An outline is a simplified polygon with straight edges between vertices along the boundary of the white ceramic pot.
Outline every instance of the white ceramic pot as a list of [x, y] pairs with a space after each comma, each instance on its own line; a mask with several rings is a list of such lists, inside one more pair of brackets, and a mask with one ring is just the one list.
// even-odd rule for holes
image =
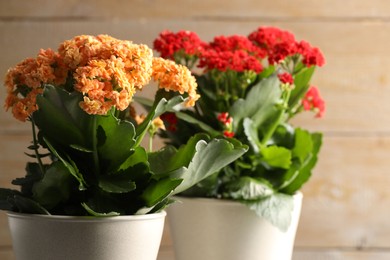
[[11, 232], [14, 252], [17, 260], [130, 260], [156, 260], [161, 241], [166, 213], [164, 212], [154, 214], [142, 215], [109, 217], [105, 218], [39, 215], [12, 213], [8, 212], [8, 220]]
[[299, 220], [302, 202], [302, 193], [297, 193], [294, 197], [294, 208], [292, 222], [287, 232], [282, 232], [265, 220], [256, 215], [254, 211], [251, 210], [241, 203], [223, 200], [200, 198], [178, 198], [182, 203], [178, 202], [168, 208], [168, 217], [176, 256], [176, 260], [291, 260], [295, 237]]

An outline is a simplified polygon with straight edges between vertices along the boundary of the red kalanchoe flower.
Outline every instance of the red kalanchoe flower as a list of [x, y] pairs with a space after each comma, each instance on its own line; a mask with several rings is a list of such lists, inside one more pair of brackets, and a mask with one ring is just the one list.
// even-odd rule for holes
[[221, 36], [215, 37], [213, 41], [209, 44], [209, 48], [217, 52], [229, 52], [242, 51], [246, 52], [252, 56], [254, 56], [257, 58], [261, 59], [265, 57], [266, 57], [266, 52], [257, 46], [245, 36], [235, 35], [231, 36], [227, 36], [229, 37]]
[[225, 130], [223, 133], [224, 136], [228, 138], [233, 138], [235, 134], [235, 133], [231, 131]]
[[229, 116], [228, 112], [224, 112], [219, 114], [218, 113], [217, 119], [226, 126], [230, 126], [233, 120], [233, 118]]
[[195, 55], [199, 54], [206, 44], [202, 41], [196, 33], [189, 31], [182, 30], [176, 33], [167, 30], [160, 33], [159, 38], [155, 39], [153, 45], [155, 50], [159, 52], [161, 57], [164, 58], [174, 59], [174, 54], [182, 50], [186, 55]]
[[323, 66], [325, 63], [325, 59], [321, 51], [316, 47], [312, 47], [309, 43], [305, 41], [301, 41], [298, 45], [298, 47], [297, 52], [301, 54], [303, 57], [302, 63], [309, 67], [313, 65], [316, 66]]
[[320, 95], [318, 88], [314, 86], [311, 86], [305, 95], [302, 101], [303, 108], [306, 110], [312, 110], [317, 112], [316, 117], [320, 118], [324, 115], [325, 111], [325, 103], [323, 99]]
[[253, 71], [259, 73], [264, 69], [260, 61], [256, 57], [249, 54], [245, 51], [241, 50], [237, 51], [226, 51], [218, 52], [214, 50], [210, 50], [203, 53], [200, 60], [199, 65], [200, 68], [204, 68], [207, 72], [211, 70], [216, 69], [223, 72], [229, 70], [240, 72], [249, 71]]
[[297, 44], [294, 35], [290, 32], [273, 27], [260, 27], [255, 31], [251, 33], [248, 37], [249, 39], [262, 49], [266, 50], [268, 55], [268, 60], [270, 64], [274, 64], [279, 62], [288, 56], [296, 53], [297, 48]]
[[163, 122], [167, 124], [167, 129], [172, 132], [175, 132], [177, 129], [177, 125], [178, 119], [175, 114], [176, 113], [167, 112], [169, 113], [165, 113], [160, 116], [160, 119], [164, 121]]
[[288, 84], [292, 85], [294, 84], [294, 80], [291, 74], [287, 72], [284, 73], [280, 74], [278, 74], [278, 76], [279, 80], [284, 84]]

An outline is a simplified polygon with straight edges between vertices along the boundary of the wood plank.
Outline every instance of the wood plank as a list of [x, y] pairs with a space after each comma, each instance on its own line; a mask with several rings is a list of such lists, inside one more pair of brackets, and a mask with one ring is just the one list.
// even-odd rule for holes
[[302, 212], [296, 240], [296, 246], [322, 247], [376, 248], [389, 248], [390, 223], [388, 219], [390, 207], [385, 206], [390, 203], [390, 190], [387, 186], [390, 182], [388, 152], [390, 148], [390, 137], [368, 137], [364, 138], [358, 137], [325, 137], [323, 148], [320, 154], [319, 161], [311, 180], [303, 189], [304, 197]]
[[376, 249], [378, 250], [361, 251], [357, 250], [345, 249], [334, 249], [330, 248], [330, 249], [317, 250], [303, 249], [295, 249], [294, 251], [292, 260], [341, 260], [386, 260], [390, 259], [390, 252], [386, 250]]
[[[296, 120], [297, 124], [309, 127], [314, 130], [347, 133], [352, 132], [365, 134], [370, 133], [390, 133], [390, 121], [387, 117], [390, 113], [390, 104], [386, 101], [390, 100], [390, 80], [387, 69], [390, 65], [390, 59], [383, 58], [388, 54], [388, 42], [390, 42], [390, 23], [348, 23], [336, 22], [332, 23], [322, 22], [307, 23], [293, 22], [276, 22], [268, 21], [262, 24], [274, 25], [293, 31], [299, 39], [306, 39], [322, 48], [327, 58], [327, 66], [318, 70], [313, 80], [313, 84], [319, 86], [327, 104], [327, 111], [324, 120], [312, 120], [312, 115], [308, 114]], [[138, 43], [145, 43], [150, 45], [159, 32], [167, 28], [176, 31], [180, 29], [196, 30], [207, 41], [215, 35], [222, 34], [248, 34], [260, 25], [256, 22], [223, 22], [201, 21], [197, 22], [150, 20], [131, 20], [118, 22], [101, 21], [97, 22], [36, 22], [32, 23], [24, 22], [0, 22], [0, 32], [4, 35], [12, 35], [12, 37], [0, 37], [0, 47], [3, 53], [0, 65], [0, 71], [4, 71], [26, 57], [35, 55], [40, 48], [56, 48], [61, 41], [79, 34], [93, 34], [106, 33], [121, 39], [131, 39]], [[26, 132], [30, 128], [12, 119], [10, 115], [1, 110], [0, 115], [1, 132], [18, 131]], [[0, 100], [4, 100], [5, 92], [0, 90]], [[371, 45], [375, 41], [375, 48]]]
[[146, 17], [155, 17], [171, 19], [179, 18], [182, 19], [219, 18], [243, 18], [262, 19], [270, 17], [274, 19], [290, 17], [295, 18], [301, 18], [305, 20], [309, 20], [321, 18], [349, 18], [353, 17], [372, 18], [389, 17], [390, 9], [390, 3], [385, 0], [357, 1], [351, 0], [346, 0], [341, 3], [337, 0], [311, 1], [304, 0], [286, 1], [282, 0], [266, 1], [262, 0], [232, 1], [212, 1], [200, 0], [196, 1], [188, 0], [179, 1], [171, 0], [139, 1], [141, 0], [123, 1], [87, 0], [83, 1], [71, 0], [52, 1], [46, 0], [25, 1], [21, 0], [8, 1], [4, 0], [0, 2], [0, 17], [7, 18], [51, 18], [55, 19], [62, 18], [85, 19], [91, 18], [100, 19], [105, 18], [109, 19], [120, 18], [126, 19], [131, 18], [142, 19]]

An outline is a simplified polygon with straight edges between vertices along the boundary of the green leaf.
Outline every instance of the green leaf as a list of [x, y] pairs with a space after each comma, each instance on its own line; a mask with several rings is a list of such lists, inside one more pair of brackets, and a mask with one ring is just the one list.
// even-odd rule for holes
[[262, 217], [281, 230], [282, 232], [286, 232], [290, 225], [292, 216], [292, 212], [294, 207], [294, 202], [292, 196], [279, 193], [274, 194], [261, 200], [255, 201], [241, 201], [246, 205], [252, 210], [254, 210], [258, 216]]
[[52, 163], [45, 173], [42, 179], [34, 184], [32, 189], [33, 195], [34, 200], [38, 202], [41, 205], [48, 209], [50, 209], [54, 207], [61, 202], [67, 201], [69, 199], [71, 191], [71, 186], [73, 178], [66, 166], [60, 161], [57, 161]]
[[81, 203], [82, 207], [91, 215], [97, 217], [111, 217], [118, 216], [121, 214], [117, 212], [102, 213], [94, 211], [94, 210], [85, 203]]
[[164, 178], [151, 183], [145, 190], [141, 196], [141, 197], [144, 201], [147, 207], [151, 207], [154, 206], [162, 201], [169, 195], [173, 192], [174, 189], [182, 183], [183, 179], [176, 179]]
[[149, 158], [150, 166], [153, 173], [160, 174], [171, 172], [178, 169], [182, 167], [187, 167], [190, 163], [193, 158], [196, 151], [196, 146], [199, 141], [204, 140], [209, 140], [208, 136], [204, 134], [196, 134], [190, 138], [186, 144], [181, 146], [178, 150], [172, 146], [167, 146], [159, 151], [155, 152], [149, 154]]
[[238, 179], [227, 184], [225, 188], [226, 192], [223, 195], [223, 197], [239, 200], [258, 200], [263, 198], [269, 196], [274, 193], [273, 188], [272, 190], [272, 185], [265, 180], [259, 178], [255, 179], [247, 176], [245, 176]]
[[269, 166], [279, 168], [286, 169], [290, 168], [292, 155], [290, 150], [283, 147], [279, 147], [274, 145], [262, 149], [261, 152], [263, 159]]
[[115, 170], [133, 153], [132, 149], [134, 148], [135, 144], [135, 129], [133, 125], [129, 122], [124, 120], [120, 120], [116, 119], [112, 114], [108, 116], [100, 116], [96, 117], [96, 128], [94, 132], [96, 134], [98, 147], [97, 148], [101, 165], [105, 165], [109, 171]]
[[53, 154], [55, 156], [64, 164], [69, 171], [76, 179], [79, 183], [79, 190], [85, 190], [85, 186], [86, 184], [83, 176], [79, 171], [76, 164], [74, 162], [69, 156], [65, 155], [66, 158], [65, 158], [56, 151], [56, 150], [46, 138], [44, 138], [44, 140], [49, 149]]
[[304, 66], [298, 73], [294, 75], [294, 84], [295, 86], [291, 93], [289, 101], [289, 107], [293, 107], [300, 101], [307, 91], [308, 90], [310, 81], [315, 70], [315, 66], [308, 67]]
[[14, 197], [10, 198], [9, 199], [10, 203], [12, 204], [18, 209], [17, 212], [32, 214], [41, 214], [50, 215], [50, 213], [42, 206], [37, 202], [29, 198], [23, 197], [24, 196], [15, 195]]
[[260, 141], [258, 137], [258, 134], [257, 129], [254, 125], [253, 120], [252, 120], [249, 118], [245, 118], [243, 124], [244, 132], [249, 142], [249, 143], [254, 151], [254, 153], [258, 154], [260, 150]]
[[43, 131], [45, 136], [54, 142], [67, 146], [71, 144], [76, 144], [82, 146], [86, 145], [84, 137], [82, 125], [87, 121], [86, 119], [88, 116], [78, 105], [82, 98], [80, 93], [75, 93], [71, 94], [63, 89], [46, 84], [43, 94], [37, 96], [37, 104], [39, 108], [33, 115], [34, 121], [41, 131]]
[[113, 193], [127, 193], [136, 189], [136, 185], [135, 182], [131, 181], [127, 175], [122, 173], [123, 174], [118, 174], [104, 175], [99, 177], [99, 182], [98, 184], [100, 188], [106, 192]]
[[237, 100], [230, 109], [229, 113], [233, 118], [233, 129], [235, 133], [239, 130], [239, 126], [244, 118], [252, 118], [254, 127], [258, 129], [269, 120], [274, 117], [274, 114], [278, 112], [277, 105], [280, 101], [281, 97], [281, 90], [279, 81], [276, 76], [273, 76], [262, 80], [254, 86], [251, 89], [247, 94], [246, 98]]
[[313, 133], [312, 135], [311, 133], [313, 144], [313, 148], [312, 150], [310, 159], [305, 161], [298, 169], [298, 173], [294, 179], [290, 183], [288, 186], [279, 191], [288, 194], [293, 194], [302, 187], [303, 184], [307, 182], [311, 175], [311, 172], [315, 165], [316, 165], [318, 153], [320, 149], [322, 142], [322, 134], [318, 133]]
[[187, 170], [178, 174], [172, 174], [171, 177], [183, 179], [183, 181], [172, 194], [176, 194], [186, 190], [211, 175], [221, 170], [221, 169], [237, 159], [247, 151], [247, 146], [240, 144], [238, 146], [237, 142], [229, 142], [229, 140], [221, 139], [213, 139], [208, 143], [203, 140], [198, 141], [195, 147], [195, 152], [191, 162], [187, 165], [181, 165], [188, 168]]
[[292, 148], [292, 153], [293, 157], [298, 157], [300, 162], [303, 163], [306, 159], [310, 157], [313, 149], [313, 143], [311, 134], [308, 131], [298, 128], [295, 131], [295, 145], [293, 149]]
[[196, 125], [211, 136], [213, 137], [217, 136], [221, 134], [220, 132], [211, 127], [207, 124], [195, 118], [188, 114], [181, 112], [175, 112], [176, 116], [180, 119], [189, 123], [192, 124]]
[[10, 189], [0, 188], [0, 209], [2, 210], [11, 211], [15, 208], [14, 207], [12, 203], [10, 203], [10, 198], [12, 199], [13, 197], [17, 195], [21, 195], [21, 193], [19, 191]]

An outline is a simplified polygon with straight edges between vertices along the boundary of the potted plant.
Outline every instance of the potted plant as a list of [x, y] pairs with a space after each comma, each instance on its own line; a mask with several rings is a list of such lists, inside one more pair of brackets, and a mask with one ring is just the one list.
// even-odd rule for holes
[[[57, 51], [41, 50], [36, 58], [28, 58], [9, 70], [6, 76], [5, 85], [7, 89], [6, 109], [10, 109], [15, 117], [21, 121], [29, 121], [32, 126], [32, 142], [27, 153], [34, 161], [26, 163], [26, 175], [13, 181], [20, 189], [0, 189], [0, 209], [7, 210], [15, 255], [18, 260], [73, 259], [93, 260], [156, 259], [163, 229], [165, 213], [164, 208], [173, 202], [172, 196], [187, 189], [242, 155], [248, 148], [236, 141], [212, 138], [204, 134], [196, 134], [180, 147], [167, 146], [158, 151], [148, 151], [140, 145], [147, 133], [153, 135], [162, 124], [159, 116], [178, 105], [193, 106], [198, 97], [195, 79], [186, 67], [169, 60], [153, 56], [152, 51], [149, 47], [103, 35], [94, 36], [82, 35], [61, 43]], [[152, 78], [159, 86], [152, 107], [146, 116], [137, 115], [132, 104], [134, 94], [147, 85]]]
[[[249, 151], [232, 163], [193, 187], [180, 194], [183, 204], [177, 204], [169, 210], [177, 260], [206, 259], [290, 259], [301, 206], [302, 195], [299, 190], [310, 177], [321, 145], [322, 133], [312, 133], [304, 129], [293, 125], [290, 120], [302, 111], [309, 110], [315, 112], [316, 117], [322, 117], [325, 110], [325, 104], [318, 91], [310, 82], [316, 67], [324, 65], [325, 60], [320, 50], [305, 41], [297, 41], [292, 33], [275, 27], [261, 27], [246, 36], [237, 35], [216, 37], [210, 42], [203, 42], [195, 32], [184, 31], [175, 32], [163, 31], [154, 42], [154, 49], [160, 53], [163, 58], [171, 59], [192, 69], [198, 83], [198, 90], [201, 96], [193, 109], [166, 113], [161, 116], [167, 129], [161, 135], [169, 144], [180, 146], [195, 134], [204, 133], [214, 137], [223, 136], [229, 140], [236, 139], [250, 147]], [[196, 239], [197, 234], [202, 238]]]

